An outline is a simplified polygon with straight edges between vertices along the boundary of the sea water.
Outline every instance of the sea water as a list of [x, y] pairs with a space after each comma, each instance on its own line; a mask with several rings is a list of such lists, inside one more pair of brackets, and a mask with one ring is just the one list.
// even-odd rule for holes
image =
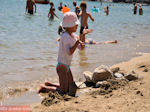
[[[57, 59], [58, 53], [58, 48], [59, 44], [55, 41], [59, 35], [57, 34], [58, 26], [62, 20], [63, 14], [59, 11], [57, 9], [59, 2], [63, 2], [63, 5], [67, 5], [74, 12], [73, 0], [51, 0], [54, 2], [55, 12], [59, 19], [56, 18], [52, 21], [48, 19], [48, 14], [50, 5], [45, 5], [37, 4], [37, 13], [33, 15], [25, 14], [26, 0], [0, 0], [0, 85], [12, 82], [41, 80], [48, 79], [54, 82], [58, 82], [56, 70]], [[86, 36], [86, 38], [91, 38], [96, 41], [118, 40], [118, 44], [108, 44], [90, 45], [86, 45], [85, 51], [76, 51], [73, 58], [71, 68], [76, 81], [83, 77], [82, 72], [87, 70], [92, 72], [94, 68], [100, 65], [105, 65], [110, 66], [116, 63], [130, 59], [132, 57], [137, 56], [141, 52], [149, 52], [150, 44], [150, 6], [142, 6], [144, 13], [141, 17], [139, 14], [133, 15], [133, 4], [113, 3], [103, 3], [101, 6], [101, 2], [87, 2], [87, 11], [89, 11], [96, 21], [92, 22], [89, 18], [88, 22], [89, 28], [94, 30], [91, 34]], [[109, 7], [109, 14], [107, 17], [104, 11], [104, 7], [108, 5]], [[95, 6], [99, 8], [99, 12], [92, 12], [92, 8]], [[79, 34], [80, 24], [76, 33]], [[80, 5], [81, 1], [77, 1], [77, 5]]]

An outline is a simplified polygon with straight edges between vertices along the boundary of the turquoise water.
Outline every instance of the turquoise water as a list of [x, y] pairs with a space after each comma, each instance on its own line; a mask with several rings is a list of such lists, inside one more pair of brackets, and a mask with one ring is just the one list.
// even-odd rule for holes
[[[26, 0], [0, 0], [0, 79], [0, 83], [6, 83], [16, 81], [39, 80], [43, 80], [46, 78], [50, 78], [53, 82], [57, 81], [55, 67], [57, 63], [58, 44], [56, 40], [58, 36], [57, 29], [62, 19], [62, 13], [56, 10], [56, 14], [59, 16], [60, 20], [56, 19], [51, 21], [47, 18], [50, 5], [41, 5], [37, 4], [37, 13], [32, 16], [25, 13]], [[133, 10], [133, 4], [114, 4], [112, 3], [109, 7], [110, 13], [107, 17], [102, 9], [109, 4], [105, 3], [101, 6], [99, 2], [87, 2], [87, 9], [92, 15], [95, 19], [95, 22], [91, 22], [89, 19], [89, 28], [95, 29], [92, 33], [86, 37], [91, 38], [97, 41], [118, 40], [119, 43], [114, 45], [87, 45], [85, 51], [79, 52], [77, 51], [74, 55], [71, 68], [73, 73], [76, 80], [83, 78], [82, 73], [83, 71], [88, 70], [93, 71], [96, 66], [103, 64], [109, 66], [122, 61], [127, 60], [132, 57], [136, 56], [140, 52], [149, 52], [150, 32], [150, 6], [143, 6], [144, 14], [143, 16], [133, 15], [132, 8]], [[74, 8], [72, 4], [72, 0], [63, 0], [61, 1], [74, 11]], [[92, 9], [94, 5], [98, 8], [100, 8], [100, 13], [92, 12]], [[56, 8], [61, 0], [53, 0]], [[78, 6], [81, 1], [77, 1]], [[77, 33], [79, 35], [79, 27]]]

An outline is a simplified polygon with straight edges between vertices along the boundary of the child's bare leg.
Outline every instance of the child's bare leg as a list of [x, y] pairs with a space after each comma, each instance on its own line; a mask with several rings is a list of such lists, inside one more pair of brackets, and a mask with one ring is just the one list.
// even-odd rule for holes
[[67, 69], [66, 67], [59, 65], [61, 66], [57, 67], [57, 73], [59, 77], [60, 88], [59, 88], [63, 93], [67, 93], [68, 91], [69, 85], [68, 87], [68, 82]]
[[85, 42], [85, 34], [82, 34], [82, 40], [81, 40], [84, 44]]
[[69, 85], [74, 82], [71, 70], [69, 69], [68, 73], [67, 71], [68, 79], [68, 83]]
[[111, 43], [117, 43], [117, 40], [113, 40], [111, 41], [107, 41], [105, 42], [106, 44]]
[[90, 33], [94, 30], [90, 29], [84, 29], [83, 32], [83, 34], [81, 34], [81, 41], [85, 43], [85, 39], [86, 41], [85, 36], [85, 35]]
[[74, 81], [73, 82], [73, 78], [71, 70], [69, 68], [69, 71], [67, 73], [69, 81], [68, 83], [69, 85], [69, 90], [68, 95], [76, 97], [75, 96], [76, 93], [77, 87]]

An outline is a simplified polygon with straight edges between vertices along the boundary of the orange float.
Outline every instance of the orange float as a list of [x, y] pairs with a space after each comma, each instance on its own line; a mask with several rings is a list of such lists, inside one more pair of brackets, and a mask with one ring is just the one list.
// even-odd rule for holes
[[70, 8], [63, 6], [62, 11], [61, 9], [62, 13], [64, 13], [71, 11], [70, 10]]

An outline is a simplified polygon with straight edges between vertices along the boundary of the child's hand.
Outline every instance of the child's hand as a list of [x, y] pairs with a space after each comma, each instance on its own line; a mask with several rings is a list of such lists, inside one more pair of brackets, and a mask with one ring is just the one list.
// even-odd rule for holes
[[83, 43], [79, 38], [76, 42], [81, 45], [85, 45], [84, 41]]
[[80, 40], [79, 41], [80, 46], [81, 45], [85, 45], [85, 43]]
[[91, 33], [92, 31], [93, 33], [93, 29], [84, 29], [83, 32], [84, 35], [87, 34]]
[[79, 39], [79, 43], [81, 47], [81, 48], [85, 48], [85, 43], [80, 40]]

